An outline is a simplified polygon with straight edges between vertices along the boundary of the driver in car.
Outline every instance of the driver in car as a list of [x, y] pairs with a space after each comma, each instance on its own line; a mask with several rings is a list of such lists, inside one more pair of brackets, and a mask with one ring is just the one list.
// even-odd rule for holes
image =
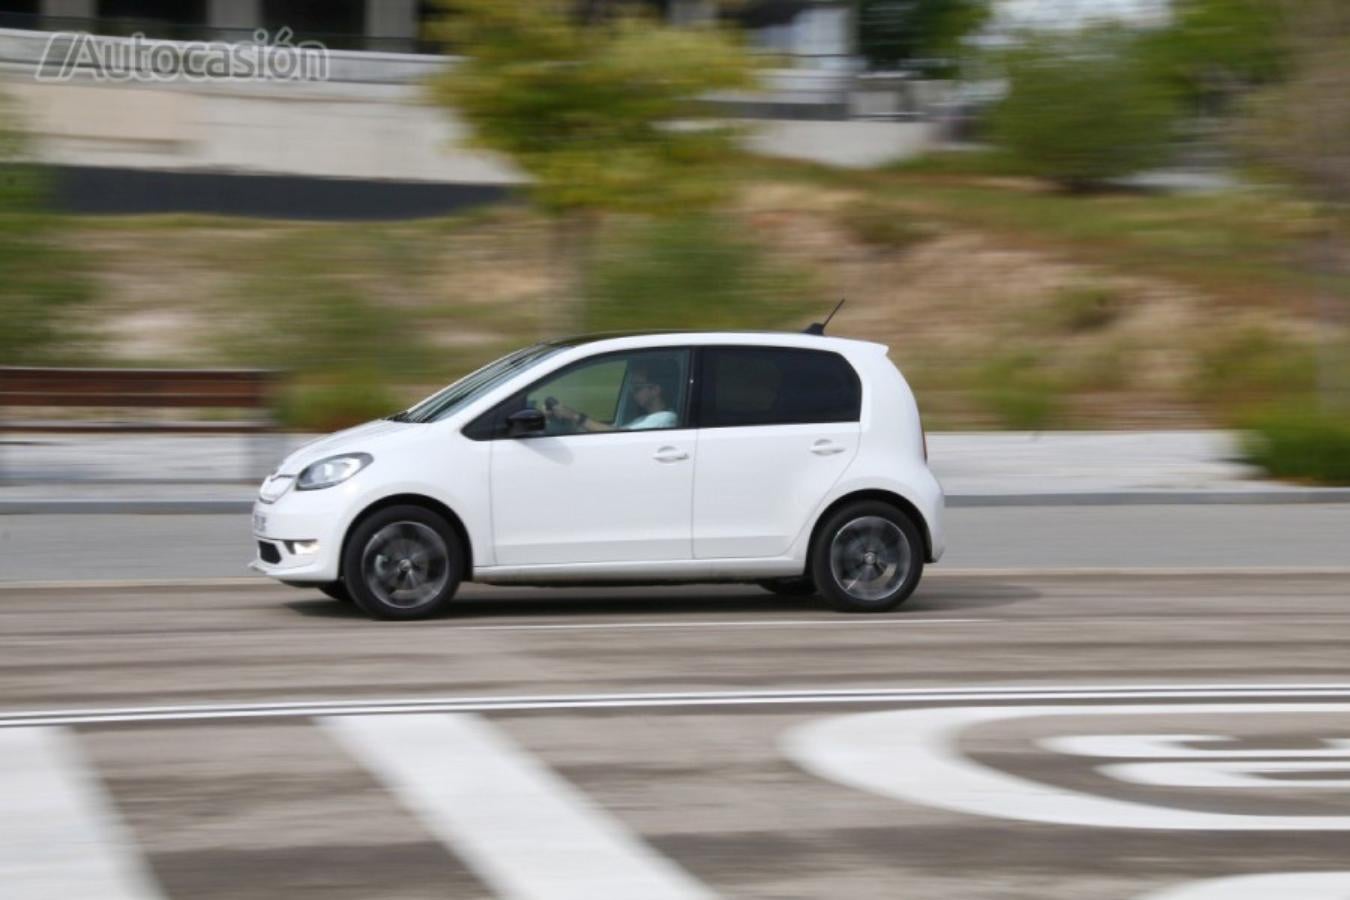
[[576, 411], [562, 404], [546, 404], [546, 415], [571, 424], [579, 430], [593, 432], [674, 428], [678, 423], [677, 413], [669, 408], [669, 397], [667, 386], [676, 384], [678, 377], [675, 364], [669, 360], [654, 360], [635, 364], [630, 383], [633, 400], [644, 413], [621, 425], [612, 425], [592, 419], [585, 413]]

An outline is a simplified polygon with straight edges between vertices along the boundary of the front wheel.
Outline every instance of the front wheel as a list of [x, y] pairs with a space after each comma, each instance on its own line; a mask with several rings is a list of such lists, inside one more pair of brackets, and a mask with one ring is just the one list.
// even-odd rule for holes
[[831, 515], [820, 530], [811, 549], [813, 577], [821, 595], [838, 610], [849, 612], [882, 612], [892, 610], [908, 599], [919, 583], [924, 565], [923, 543], [918, 527], [908, 516], [888, 504], [877, 501], [860, 501], [846, 505]]
[[405, 620], [427, 618], [442, 612], [453, 598], [459, 585], [462, 560], [459, 544], [449, 525], [436, 513], [418, 506], [395, 506], [377, 512], [357, 525], [349, 537], [343, 555], [343, 581], [357, 606], [375, 618]]

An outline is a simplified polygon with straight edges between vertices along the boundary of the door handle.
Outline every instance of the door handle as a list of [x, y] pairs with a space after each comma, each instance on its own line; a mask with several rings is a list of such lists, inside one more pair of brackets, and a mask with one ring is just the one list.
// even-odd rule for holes
[[822, 439], [815, 442], [810, 449], [810, 452], [819, 456], [829, 456], [844, 452], [846, 448], [829, 440]]
[[688, 452], [684, 451], [672, 446], [666, 446], [661, 448], [654, 453], [652, 458], [659, 462], [666, 463], [687, 460], [689, 456]]

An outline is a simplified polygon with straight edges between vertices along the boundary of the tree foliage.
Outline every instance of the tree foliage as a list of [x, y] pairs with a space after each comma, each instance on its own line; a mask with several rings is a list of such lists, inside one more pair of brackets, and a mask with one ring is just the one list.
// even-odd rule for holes
[[629, 15], [606, 17], [589, 26], [569, 15], [568, 5], [551, 0], [446, 0], [445, 36], [466, 52], [465, 60], [434, 83], [435, 99], [469, 121], [479, 147], [504, 154], [532, 178], [532, 194], [541, 207], [559, 214], [606, 210], [660, 212], [710, 205], [722, 194], [726, 161], [734, 155], [733, 132], [699, 122], [699, 99], [710, 92], [752, 86], [755, 68], [749, 56], [730, 36], [710, 28], [672, 28]]
[[40, 172], [25, 161], [26, 141], [15, 110], [0, 94], [0, 289], [3, 293], [4, 324], [0, 329], [0, 364], [42, 364], [71, 359], [84, 336], [79, 330], [78, 308], [90, 297], [89, 287], [81, 269], [80, 260], [62, 232], [62, 221], [44, 210], [45, 186]]
[[1139, 52], [1137, 35], [1118, 25], [1099, 25], [1081, 31], [1032, 35], [1007, 55], [1008, 94], [994, 114], [994, 138], [1029, 172], [1072, 190], [1085, 190], [1164, 162], [1179, 110], [1174, 93], [1155, 76]]
[[1285, 74], [1291, 61], [1287, 44], [1283, 39], [1286, 10], [1283, 0], [1175, 0], [1171, 25], [1146, 37], [1144, 43], [1150, 62], [1179, 89], [1197, 100], [1222, 99], [1252, 87], [1277, 81]]
[[962, 40], [985, 24], [990, 16], [989, 0], [861, 0], [858, 9], [858, 27], [860, 51], [871, 67], [878, 69], [918, 69], [931, 74], [947, 74], [960, 54]]
[[1350, 250], [1347, 246], [1346, 229], [1350, 224], [1350, 63], [1350, 10], [1342, 0], [1289, 0], [1286, 36], [1290, 65], [1285, 81], [1254, 98], [1246, 128], [1247, 144], [1267, 164], [1291, 178], [1328, 213], [1325, 227], [1315, 242], [1315, 268], [1329, 286], [1323, 291], [1319, 312], [1322, 336], [1318, 346], [1318, 392], [1321, 405], [1343, 419], [1350, 414], [1350, 356], [1344, 337], [1350, 326], [1350, 297], [1331, 286], [1343, 280], [1350, 269]]
[[1350, 211], [1350, 9], [1340, 0], [1303, 0], [1290, 6], [1287, 28], [1282, 32], [1291, 63], [1285, 80], [1253, 98], [1246, 132], [1248, 146], [1267, 162], [1290, 174], [1321, 202]]

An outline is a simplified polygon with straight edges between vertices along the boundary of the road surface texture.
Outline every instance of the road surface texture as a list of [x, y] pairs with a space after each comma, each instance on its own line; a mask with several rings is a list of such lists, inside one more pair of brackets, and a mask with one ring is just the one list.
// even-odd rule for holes
[[[948, 554], [936, 569], [1041, 568], [1350, 567], [1350, 503], [1324, 504], [1261, 504], [957, 508], [947, 510]], [[222, 578], [247, 575], [246, 564], [255, 554], [246, 513], [232, 515], [0, 515], [0, 582], [40, 582], [70, 580]]]
[[316, 593], [270, 585], [0, 588], [0, 894], [7, 898], [578, 898], [1167, 898], [1171, 899], [1350, 897], [1350, 577], [1343, 575], [1022, 575], [994, 572], [935, 576], [896, 614], [851, 617], [744, 587], [589, 590], [468, 589], [454, 614], [429, 623], [374, 623]]

